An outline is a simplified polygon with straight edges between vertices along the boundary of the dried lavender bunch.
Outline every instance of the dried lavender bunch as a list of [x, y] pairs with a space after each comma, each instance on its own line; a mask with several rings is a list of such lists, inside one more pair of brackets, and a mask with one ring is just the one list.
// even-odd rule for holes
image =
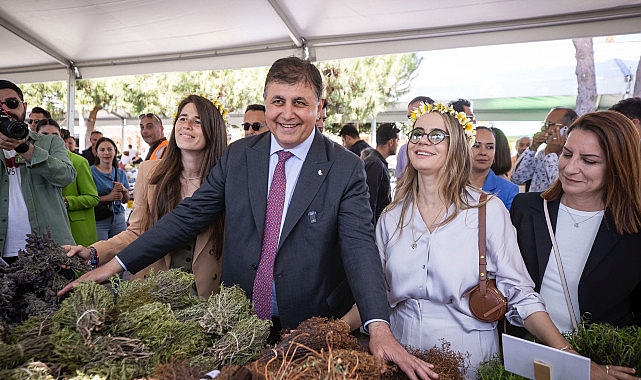
[[[0, 268], [0, 318], [11, 327], [17, 325], [32, 316], [45, 315], [58, 309], [59, 302], [56, 292], [74, 278], [77, 273], [89, 271], [90, 267], [80, 259], [75, 257], [68, 258], [64, 250], [51, 239], [50, 233], [39, 235], [34, 233], [27, 236], [25, 249], [18, 252], [18, 260], [10, 266]], [[64, 265], [67, 269], [62, 269]]]

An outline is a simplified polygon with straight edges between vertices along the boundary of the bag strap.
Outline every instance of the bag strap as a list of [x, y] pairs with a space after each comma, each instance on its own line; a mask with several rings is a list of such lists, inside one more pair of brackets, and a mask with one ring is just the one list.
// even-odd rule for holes
[[479, 201], [482, 205], [478, 209], [478, 223], [479, 227], [478, 234], [479, 267], [479, 288], [481, 296], [486, 296], [486, 267], [487, 263], [486, 258], [486, 206], [487, 194], [482, 192]]
[[568, 309], [573, 328], [576, 330], [578, 325], [576, 319], [568, 288], [558, 247], [556, 239], [553, 231], [550, 219], [548, 209], [548, 203], [546, 199], [544, 199], [543, 202], [546, 221], [548, 230], [552, 244], [555, 255], [558, 270], [560, 275], [561, 285], [562, 285]]

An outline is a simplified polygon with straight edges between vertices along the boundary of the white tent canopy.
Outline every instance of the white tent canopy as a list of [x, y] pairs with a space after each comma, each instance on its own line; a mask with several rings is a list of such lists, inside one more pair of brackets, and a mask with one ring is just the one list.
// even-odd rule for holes
[[1, 43], [0, 77], [22, 83], [171, 71], [185, 71], [264, 66], [283, 56], [298, 55], [320, 60], [460, 47], [561, 39], [577, 37], [637, 33], [641, 31], [641, 0], [452, 0], [448, 1], [370, 0], [182, 0], [53, 0], [0, 0], [0, 39]]

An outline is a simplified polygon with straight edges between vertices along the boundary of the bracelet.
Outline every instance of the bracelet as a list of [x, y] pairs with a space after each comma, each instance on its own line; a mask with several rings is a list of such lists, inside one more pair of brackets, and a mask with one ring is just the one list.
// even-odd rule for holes
[[90, 254], [90, 258], [88, 263], [91, 267], [92, 269], [96, 269], [99, 265], [99, 256], [97, 250], [92, 246], [89, 247]]
[[558, 350], [562, 351], [574, 350], [574, 349], [571, 345], [567, 345], [563, 347]]

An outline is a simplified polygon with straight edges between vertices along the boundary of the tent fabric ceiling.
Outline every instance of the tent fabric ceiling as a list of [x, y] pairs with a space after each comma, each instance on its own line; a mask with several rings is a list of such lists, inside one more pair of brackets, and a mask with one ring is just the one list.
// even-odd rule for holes
[[0, 0], [0, 39], [1, 43], [0, 77], [22, 83], [70, 79], [74, 66], [84, 78], [88, 78], [170, 71], [186, 71], [265, 66], [283, 56], [298, 55], [319, 61], [331, 59], [516, 42], [525, 42], [602, 35], [637, 33], [641, 31], [641, 0], [538, 0], [453, 0], [449, 1], [361, 0], [188, 0], [61, 0], [52, 1], [32, 0], [14, 1]]

